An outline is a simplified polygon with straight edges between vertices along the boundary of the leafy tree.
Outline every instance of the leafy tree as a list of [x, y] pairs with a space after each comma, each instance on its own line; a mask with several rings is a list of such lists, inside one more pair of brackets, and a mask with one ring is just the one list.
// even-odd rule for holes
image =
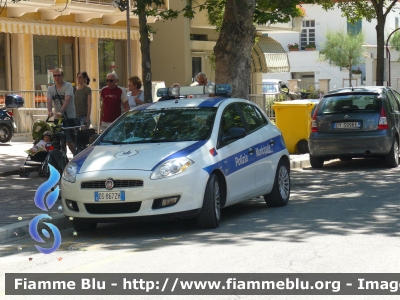
[[333, 8], [335, 4], [340, 8], [344, 16], [346, 16], [351, 23], [364, 18], [369, 22], [373, 19], [376, 19], [377, 23], [376, 27], [377, 45], [377, 57], [376, 80], [376, 85], [383, 85], [384, 73], [384, 56], [385, 38], [384, 34], [386, 19], [387, 15], [392, 11], [393, 11], [398, 0], [343, 0], [332, 1], [330, 0], [323, 0], [324, 8]]
[[326, 41], [322, 44], [320, 60], [323, 61], [328, 61], [332, 64], [339, 67], [347, 68], [349, 71], [350, 84], [351, 83], [352, 73], [352, 66], [362, 63], [364, 60], [364, 54], [362, 46], [364, 42], [365, 37], [364, 33], [361, 32], [357, 34], [347, 33], [343, 30], [339, 31], [332, 31], [328, 30], [325, 35]]

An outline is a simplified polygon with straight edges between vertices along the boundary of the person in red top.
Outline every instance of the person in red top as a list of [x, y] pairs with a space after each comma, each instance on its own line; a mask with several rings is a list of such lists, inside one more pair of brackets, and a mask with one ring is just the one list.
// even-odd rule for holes
[[125, 112], [129, 110], [128, 100], [126, 91], [117, 85], [118, 81], [118, 77], [116, 73], [112, 72], [112, 73], [107, 74], [107, 86], [102, 89], [100, 95], [101, 106], [100, 115], [100, 125], [102, 130], [104, 130], [121, 115], [121, 102]]

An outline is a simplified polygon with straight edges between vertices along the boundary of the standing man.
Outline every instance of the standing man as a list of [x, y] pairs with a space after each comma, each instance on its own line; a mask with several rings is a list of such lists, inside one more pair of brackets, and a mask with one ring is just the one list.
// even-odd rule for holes
[[121, 115], [121, 102], [125, 112], [129, 110], [129, 105], [126, 91], [117, 85], [118, 81], [118, 77], [116, 73], [112, 72], [112, 73], [107, 74], [107, 86], [102, 89], [100, 95], [101, 106], [100, 115], [100, 125], [102, 130], [104, 130]]
[[195, 83], [191, 84], [193, 85], [198, 86], [204, 86], [215, 85], [212, 81], [208, 81], [206, 74], [202, 72], [199, 72], [196, 76], [196, 80], [197, 84]]
[[[211, 81], [208, 81], [206, 74], [202, 72], [199, 72], [196, 76], [196, 82], [190, 85], [193, 86], [208, 86], [215, 85], [215, 83]], [[203, 95], [194, 95], [190, 97], [193, 98], [201, 98], [209, 96], [213, 98], [214, 94], [205, 94]]]
[[[74, 95], [73, 86], [68, 82], [63, 82], [64, 74], [62, 69], [58, 68], [53, 70], [53, 75], [55, 84], [49, 87], [47, 93], [47, 102], [48, 116], [50, 117], [55, 116], [55, 119], [59, 119], [61, 116], [63, 121], [62, 124], [63, 127], [70, 127], [77, 126], [76, 119], [75, 107], [74, 102]], [[65, 130], [66, 138], [67, 145], [72, 154], [75, 154], [74, 133], [74, 129]], [[53, 101], [54, 101], [55, 115], [52, 110]]]

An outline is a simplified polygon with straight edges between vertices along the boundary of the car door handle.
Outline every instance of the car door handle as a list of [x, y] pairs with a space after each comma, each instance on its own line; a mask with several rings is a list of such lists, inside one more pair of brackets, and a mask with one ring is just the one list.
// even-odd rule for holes
[[249, 154], [253, 154], [254, 152], [255, 151], [251, 148], [249, 148], [248, 151]]
[[272, 146], [276, 143], [274, 142], [276, 141], [272, 140], [268, 143]]

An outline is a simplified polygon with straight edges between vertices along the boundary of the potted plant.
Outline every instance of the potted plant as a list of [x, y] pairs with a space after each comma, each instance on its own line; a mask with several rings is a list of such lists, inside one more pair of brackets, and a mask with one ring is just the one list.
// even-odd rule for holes
[[299, 47], [298, 43], [293, 43], [295, 44], [288, 44], [288, 46], [287, 46], [290, 52], [291, 51], [299, 51]]
[[306, 51], [312, 51], [316, 50], [316, 46], [315, 43], [310, 43], [306, 45], [305, 48]]
[[305, 17], [306, 13], [306, 10], [300, 5], [296, 5], [297, 13], [298, 13], [298, 17]]

